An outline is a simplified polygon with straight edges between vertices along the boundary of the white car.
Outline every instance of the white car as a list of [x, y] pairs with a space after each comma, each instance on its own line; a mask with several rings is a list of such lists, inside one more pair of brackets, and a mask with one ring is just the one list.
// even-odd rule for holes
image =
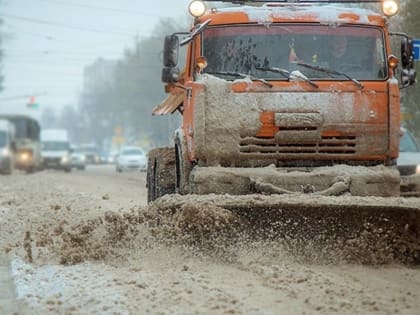
[[72, 148], [71, 157], [71, 163], [73, 168], [77, 168], [79, 170], [85, 170], [86, 168], [86, 157], [82, 150], [76, 147], [74, 147]]
[[124, 170], [135, 170], [146, 171], [147, 167], [147, 158], [146, 154], [142, 148], [133, 146], [129, 146], [121, 149], [118, 154], [116, 158], [116, 171], [121, 172]]
[[420, 174], [420, 149], [413, 136], [407, 129], [401, 128], [400, 148], [400, 152], [397, 161], [397, 165], [401, 175], [405, 175]]

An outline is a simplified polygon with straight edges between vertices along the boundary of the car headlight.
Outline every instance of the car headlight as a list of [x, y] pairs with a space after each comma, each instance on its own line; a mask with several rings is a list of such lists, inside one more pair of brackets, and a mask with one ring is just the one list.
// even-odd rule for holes
[[10, 154], [10, 150], [8, 148], [4, 148], [1, 150], [1, 154], [4, 156], [9, 156]]
[[81, 161], [84, 162], [86, 161], [86, 158], [83, 154], [80, 158]]
[[61, 163], [65, 164], [69, 162], [69, 157], [67, 156], [63, 156], [61, 159]]
[[420, 174], [420, 163], [418, 166], [417, 164], [416, 171], [415, 173], [417, 174]]

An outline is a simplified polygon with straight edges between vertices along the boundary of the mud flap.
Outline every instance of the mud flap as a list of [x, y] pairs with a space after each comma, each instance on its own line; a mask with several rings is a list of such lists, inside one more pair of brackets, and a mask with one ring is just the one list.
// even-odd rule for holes
[[166, 148], [156, 148], [152, 150], [148, 153], [148, 162], [146, 180], [146, 186], [148, 190], [147, 198], [149, 203], [150, 202], [166, 194], [170, 194], [175, 192], [175, 153], [173, 148], [170, 147]]

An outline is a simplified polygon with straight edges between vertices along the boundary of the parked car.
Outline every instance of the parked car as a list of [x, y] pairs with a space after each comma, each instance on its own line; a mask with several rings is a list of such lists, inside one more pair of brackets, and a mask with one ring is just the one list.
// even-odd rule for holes
[[146, 154], [142, 148], [133, 146], [128, 146], [121, 149], [118, 154], [116, 160], [116, 171], [121, 172], [124, 170], [135, 170], [146, 171], [147, 167], [147, 158]]
[[74, 147], [74, 145], [71, 149], [71, 155], [72, 167], [77, 169], [80, 170], [85, 170], [86, 166], [86, 157], [84, 153], [79, 147]]
[[400, 152], [397, 161], [397, 166], [399, 170], [401, 175], [405, 175], [420, 174], [420, 148], [415, 139], [413, 135], [405, 128], [401, 128], [400, 148]]

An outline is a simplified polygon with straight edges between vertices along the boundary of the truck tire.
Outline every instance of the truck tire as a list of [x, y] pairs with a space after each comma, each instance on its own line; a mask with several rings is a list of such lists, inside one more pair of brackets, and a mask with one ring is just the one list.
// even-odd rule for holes
[[148, 191], [147, 197], [148, 203], [153, 201], [162, 196], [167, 194], [171, 194], [175, 193], [175, 151], [172, 147], [170, 148], [157, 148], [150, 151], [148, 155], [147, 178], [146, 184]]
[[180, 194], [189, 194], [189, 176], [192, 169], [192, 166], [188, 158], [186, 151], [186, 143], [177, 137], [175, 141], [176, 165], [176, 192]]

